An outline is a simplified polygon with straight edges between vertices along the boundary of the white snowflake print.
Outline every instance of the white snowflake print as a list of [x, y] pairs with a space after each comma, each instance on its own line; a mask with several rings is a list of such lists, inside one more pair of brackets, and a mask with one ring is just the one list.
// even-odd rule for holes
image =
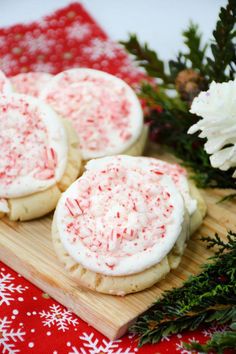
[[58, 330], [60, 330], [64, 332], [69, 329], [69, 325], [77, 326], [78, 322], [77, 318], [73, 318], [73, 316], [71, 312], [65, 309], [63, 309], [60, 305], [52, 304], [54, 305], [50, 306], [50, 311], [46, 312], [46, 311], [39, 312], [40, 317], [45, 319], [42, 322], [44, 326], [53, 327], [51, 326], [56, 326]]
[[42, 53], [47, 54], [56, 43], [57, 42], [53, 39], [48, 38], [47, 35], [43, 34], [39, 34], [38, 36], [35, 36], [31, 33], [26, 33], [26, 34], [21, 42], [21, 46], [22, 44], [25, 48], [26, 47], [30, 54], [34, 54], [38, 52]]
[[22, 342], [24, 340], [23, 337], [26, 333], [22, 331], [23, 330], [19, 328], [16, 330], [10, 328], [12, 321], [9, 321], [7, 317], [3, 317], [2, 320], [0, 317], [0, 350], [2, 354], [6, 353], [7, 354], [14, 354], [19, 352], [20, 350], [16, 349], [15, 344], [18, 340]]
[[94, 338], [94, 333], [88, 334], [84, 332], [82, 336], [78, 337], [85, 343], [83, 343], [83, 347], [80, 347], [79, 350], [74, 346], [71, 347], [72, 351], [69, 352], [69, 354], [101, 354], [99, 353], [108, 354], [136, 354], [138, 351], [137, 347], [133, 350], [129, 347], [125, 349], [119, 347], [120, 342], [121, 344], [121, 340], [119, 340], [111, 341], [103, 339], [100, 343], [97, 338]]
[[208, 328], [209, 329], [204, 329], [202, 332], [202, 334], [206, 337], [210, 337], [210, 338], [216, 333], [220, 333], [224, 332], [229, 329], [229, 326], [227, 325], [220, 325], [222, 326], [217, 325], [213, 325]]
[[165, 341], [169, 342], [170, 340], [170, 335], [166, 336], [164, 336], [161, 338], [161, 342], [165, 342]]
[[79, 21], [75, 22], [71, 25], [71, 26], [66, 29], [68, 39], [74, 39], [80, 41], [81, 41], [88, 37], [91, 33], [91, 25], [90, 25], [86, 23], [81, 23]]
[[41, 72], [54, 73], [54, 67], [51, 63], [43, 62], [38, 62], [36, 63], [31, 65], [32, 70], [36, 72]]
[[137, 65], [134, 61], [130, 56], [127, 56], [123, 62], [122, 60], [122, 64], [120, 67], [119, 72], [122, 74], [124, 74], [129, 76], [133, 78], [134, 78], [140, 75], [145, 73], [144, 69], [141, 68], [137, 66]]
[[0, 68], [6, 75], [11, 74], [12, 70], [14, 70], [17, 65], [17, 61], [9, 54], [7, 54], [0, 57]]
[[121, 48], [121, 46], [109, 40], [105, 40], [97, 38], [95, 38], [90, 41], [90, 45], [88, 46], [83, 48], [83, 53], [87, 55], [88, 55], [91, 60], [95, 61], [99, 59], [104, 58], [112, 59], [116, 57], [118, 53]]
[[2, 272], [0, 272], [0, 306], [4, 304], [9, 305], [11, 301], [14, 301], [14, 298], [12, 296], [13, 293], [16, 293], [21, 294], [26, 288], [21, 285], [16, 285], [13, 283], [11, 282], [15, 279], [9, 274], [5, 274]]
[[[181, 352], [179, 353], [181, 354], [192, 354], [192, 351], [188, 350], [184, 347], [184, 344], [181, 340], [179, 344], [178, 342], [176, 345], [176, 350]], [[194, 338], [192, 338], [188, 340], [190, 343], [193, 342], [200, 342], [197, 340], [193, 337]]]

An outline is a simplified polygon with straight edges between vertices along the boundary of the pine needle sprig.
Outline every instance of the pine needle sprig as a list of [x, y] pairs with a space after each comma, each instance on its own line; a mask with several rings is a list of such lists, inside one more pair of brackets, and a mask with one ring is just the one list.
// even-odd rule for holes
[[202, 44], [202, 35], [197, 24], [190, 22], [189, 27], [183, 33], [184, 43], [188, 51], [178, 53], [175, 59], [171, 59], [168, 63], [169, 68], [169, 72], [165, 71], [165, 66], [163, 61], [154, 50], [150, 49], [147, 43], [141, 44], [135, 34], [131, 34], [128, 40], [119, 42], [125, 47], [127, 51], [133, 55], [136, 62], [146, 70], [149, 75], [163, 80], [163, 84], [174, 84], [177, 74], [181, 71], [190, 68], [195, 69], [204, 76], [208, 83], [213, 81], [220, 82], [226, 81], [234, 79], [236, 68], [236, 45], [235, 41], [236, 31], [235, 25], [236, 21], [236, 0], [228, 0], [227, 7], [221, 7], [219, 15], [219, 19], [216, 24], [216, 28], [213, 32], [213, 39], [210, 45], [211, 55], [206, 56], [206, 51], [208, 44]]
[[219, 323], [223, 323], [232, 320], [236, 310], [236, 233], [229, 231], [227, 235], [228, 243], [223, 242], [216, 234], [214, 238], [206, 236], [203, 240], [209, 244], [209, 247], [218, 247], [215, 257], [210, 259], [212, 261], [203, 266], [203, 271], [199, 274], [191, 277], [184, 283], [182, 287], [173, 289], [164, 293], [163, 297], [159, 300], [143, 315], [139, 317], [137, 321], [131, 328], [131, 332], [137, 334], [140, 338], [140, 346], [147, 342], [154, 343], [160, 340], [162, 336], [174, 333], [177, 333], [185, 329], [195, 330], [201, 323], [217, 321]]
[[177, 77], [178, 73], [186, 69], [187, 69], [187, 59], [185, 55], [181, 52], [179, 52], [176, 57], [175, 59], [172, 59], [168, 62], [170, 74], [173, 80]]
[[[161, 325], [143, 334], [139, 342], [139, 346], [143, 346], [144, 344], [151, 343], [153, 344], [158, 342], [164, 337], [173, 334], [179, 333], [185, 330], [193, 331], [203, 324], [207, 323], [208, 324], [215, 323], [222, 324], [226, 323], [230, 321], [235, 317], [236, 311], [236, 306], [229, 306], [224, 309], [217, 310], [209, 309], [203, 312], [197, 313], [193, 315], [188, 316], [186, 315], [176, 319], [167, 321]], [[132, 327], [135, 328], [135, 325]]]
[[216, 25], [216, 28], [213, 32], [214, 41], [211, 45], [211, 50], [213, 58], [207, 56], [207, 73], [209, 80], [218, 82], [222, 82], [235, 79], [234, 78], [236, 70], [236, 44], [235, 40], [236, 36], [236, 0], [229, 0], [226, 8], [221, 8], [218, 21]]
[[232, 193], [228, 195], [227, 195], [222, 198], [217, 202], [218, 204], [226, 201], [231, 201], [235, 199], [236, 197], [236, 193]]
[[150, 106], [150, 107], [160, 105], [160, 108], [161, 107], [167, 111], [173, 110], [174, 109], [182, 111], [180, 112], [185, 112], [187, 111], [187, 107], [185, 103], [180, 99], [178, 95], [177, 95], [173, 97], [168, 96], [166, 92], [162, 88], [160, 85], [158, 88], [154, 88], [153, 86], [148, 83], [144, 82], [141, 86], [139, 94], [140, 97], [145, 100], [146, 104]]
[[220, 236], [216, 233], [214, 237], [201, 237], [201, 240], [207, 242], [207, 249], [210, 249], [216, 246], [217, 248], [218, 246], [218, 251], [215, 252], [215, 256], [214, 257], [219, 255], [223, 253], [224, 251], [228, 250], [228, 251], [233, 249], [235, 248], [236, 238], [236, 234], [231, 231], [229, 231], [226, 237], [227, 237], [227, 242], [226, 242], [220, 238]]
[[139, 65], [144, 68], [149, 75], [153, 77], [157, 77], [161, 79], [167, 84], [172, 82], [169, 77], [165, 72], [164, 63], [159, 57], [157, 53], [153, 50], [150, 49], [147, 43], [143, 45], [140, 44], [135, 34], [131, 34], [128, 41], [121, 41], [120, 43], [125, 47], [128, 52], [134, 56], [134, 58]]
[[188, 53], [181, 54], [186, 58], [186, 62], [190, 65], [185, 65], [187, 66], [198, 70], [203, 74], [205, 74], [205, 58], [206, 50], [208, 46], [208, 44], [203, 45], [202, 42], [202, 35], [199, 31], [199, 26], [191, 22], [190, 23], [189, 28], [185, 31], [183, 32], [184, 42], [186, 46], [188, 49]]
[[185, 346], [186, 349], [191, 350], [202, 352], [206, 352], [207, 353], [214, 350], [216, 354], [223, 354], [226, 348], [227, 349], [235, 349], [236, 345], [236, 331], [226, 331], [223, 333], [217, 333], [213, 334], [212, 338], [204, 345], [199, 344], [201, 343], [196, 342], [186, 343]]
[[[197, 134], [187, 134], [188, 129], [200, 119], [196, 116], [187, 112], [184, 104], [178, 97], [166, 99], [164, 94], [158, 89], [149, 84], [143, 84], [140, 90], [140, 97], [145, 100], [150, 107], [160, 106], [164, 108], [162, 110], [152, 109], [146, 119], [149, 123], [150, 127], [150, 139], [158, 142], [181, 160], [183, 165], [193, 171], [192, 176], [198, 187], [203, 188], [209, 187], [214, 188], [236, 189], [236, 179], [232, 177], [234, 170], [230, 169], [227, 171], [222, 171], [211, 166], [209, 156], [204, 149], [205, 139], [199, 138]], [[233, 199], [234, 195], [231, 195], [231, 199]]]

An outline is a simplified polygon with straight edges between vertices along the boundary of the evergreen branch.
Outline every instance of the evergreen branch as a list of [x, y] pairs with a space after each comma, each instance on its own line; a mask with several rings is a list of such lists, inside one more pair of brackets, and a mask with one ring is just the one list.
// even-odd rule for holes
[[180, 71], [187, 69], [187, 60], [183, 53], [181, 52], [179, 52], [175, 60], [169, 60], [169, 68], [171, 75], [171, 76], [174, 81], [177, 76]]
[[217, 203], [217, 204], [227, 201], [231, 201], [236, 198], [236, 193], [232, 193], [228, 195], [227, 195], [219, 200]]
[[223, 354], [225, 349], [235, 349], [236, 343], [236, 332], [234, 331], [226, 331], [222, 333], [217, 333], [213, 334], [212, 338], [204, 345], [202, 345], [198, 342], [186, 343], [185, 344], [186, 349], [191, 350], [197, 350], [200, 352], [204, 352], [208, 353], [208, 352], [213, 350], [218, 354]]
[[208, 242], [210, 248], [214, 246], [218, 246], [218, 251], [213, 259], [211, 257], [211, 262], [204, 265], [203, 270], [199, 275], [192, 276], [184, 283], [182, 287], [173, 289], [164, 293], [163, 297], [159, 300], [144, 314], [139, 317], [137, 321], [131, 328], [131, 332], [139, 335], [140, 339], [140, 345], [148, 342], [153, 343], [157, 342], [164, 336], [170, 334], [179, 332], [185, 329], [195, 330], [201, 323], [217, 321], [219, 323], [224, 323], [233, 319], [236, 315], [236, 234], [230, 231], [227, 235], [228, 243], [223, 242], [216, 234], [214, 238], [204, 238], [204, 241]]
[[205, 53], [207, 48], [207, 44], [205, 44], [202, 48], [202, 42], [201, 44], [202, 36], [199, 32], [199, 26], [190, 22], [189, 28], [185, 31], [183, 33], [184, 38], [184, 42], [187, 47], [190, 51], [186, 54], [183, 54], [187, 61], [188, 60], [189, 60], [193, 69], [197, 69], [202, 73], [204, 74], [205, 69], [204, 65]]
[[169, 97], [164, 90], [160, 87], [156, 88], [147, 83], [144, 82], [141, 87], [139, 96], [145, 100], [146, 104], [150, 106], [150, 107], [159, 105], [163, 108], [167, 110], [177, 109], [181, 111], [187, 111], [187, 107], [185, 103], [177, 96], [173, 97]]
[[127, 42], [126, 41], [122, 41], [120, 42], [126, 49], [129, 53], [133, 55], [136, 62], [145, 69], [150, 76], [155, 77], [162, 79], [165, 83], [171, 83], [171, 81], [169, 77], [165, 72], [164, 67], [164, 63], [158, 56], [155, 52], [148, 47], [147, 42], [143, 45], [140, 44], [136, 36], [137, 35], [131, 34]]
[[208, 242], [207, 249], [210, 249], [216, 246], [218, 247], [218, 251], [214, 254], [217, 256], [224, 252], [226, 250], [232, 250], [235, 246], [236, 238], [236, 234], [235, 234], [231, 231], [229, 231], [227, 235], [227, 239], [228, 241], [227, 243], [222, 240], [217, 233], [216, 233], [214, 237], [201, 237], [201, 240], [204, 241]]
[[[162, 337], [167, 336], [172, 334], [176, 334], [188, 329], [188, 330], [193, 331], [197, 329], [201, 325], [205, 323], [209, 324], [212, 323], [224, 324], [232, 320], [236, 314], [236, 306], [229, 306], [222, 310], [217, 310], [207, 309], [206, 311], [195, 314], [191, 316], [183, 316], [179, 318], [161, 323], [158, 327], [151, 330], [150, 329], [140, 337], [139, 346], [141, 346], [147, 343], [152, 343], [152, 344], [156, 343], [160, 341]], [[135, 324], [133, 327], [135, 328]]]
[[[198, 138], [196, 134], [190, 136], [187, 133], [189, 127], [198, 121], [197, 117], [187, 112], [186, 102], [190, 105], [193, 98], [199, 91], [207, 89], [210, 82], [214, 80], [218, 82], [227, 81], [234, 78], [236, 71], [236, 45], [235, 41], [236, 33], [235, 27], [236, 19], [236, 0], [228, 0], [228, 5], [220, 10], [219, 19], [213, 34], [214, 39], [210, 46], [212, 53], [212, 57], [206, 58], [206, 49], [207, 45], [202, 45], [202, 38], [197, 26], [191, 23], [189, 27], [183, 34], [185, 43], [188, 49], [187, 53], [179, 52], [176, 59], [169, 62], [170, 75], [165, 72], [163, 62], [154, 51], [149, 48], [147, 44], [141, 45], [135, 35], [131, 35], [129, 40], [122, 43], [130, 53], [134, 55], [137, 62], [146, 69], [147, 73], [155, 77], [161, 78], [163, 81], [160, 88], [147, 87], [143, 86], [141, 90], [141, 97], [145, 98], [151, 108], [154, 108], [147, 119], [150, 123], [150, 139], [164, 145], [179, 158], [184, 160], [184, 165], [194, 171], [193, 178], [199, 187], [236, 189], [236, 179], [232, 178], [233, 168], [226, 171], [221, 171], [212, 167], [210, 163], [209, 156], [204, 149], [204, 139]], [[163, 88], [174, 88], [174, 83], [179, 93], [175, 98], [170, 98], [168, 94]], [[231, 194], [220, 201], [229, 200], [235, 198], [236, 194]], [[155, 109], [157, 105], [163, 107], [162, 111]], [[185, 82], [187, 76], [189, 81]]]
[[211, 45], [211, 49], [213, 58], [208, 57], [207, 60], [208, 64], [207, 67], [207, 74], [210, 81], [222, 82], [235, 79], [234, 78], [236, 70], [236, 52], [235, 33], [236, 11], [236, 0], [228, 0], [228, 4], [225, 9], [222, 7], [219, 15], [219, 19], [216, 25], [216, 28], [213, 32], [214, 41]]
[[[205, 140], [198, 137], [197, 133], [192, 135], [187, 134], [188, 129], [200, 119], [196, 116], [187, 112], [185, 104], [179, 99], [166, 97], [165, 93], [163, 93], [161, 89], [157, 89], [148, 84], [144, 84], [140, 90], [140, 97], [144, 98], [148, 105], [153, 107], [149, 114], [146, 118], [150, 125], [150, 139], [161, 144], [168, 149], [175, 155], [183, 161], [182, 164], [194, 172], [192, 176], [198, 186], [202, 188], [210, 187], [215, 188], [236, 189], [236, 179], [232, 177], [233, 169], [229, 169], [228, 171], [222, 171], [211, 166], [209, 156], [204, 149]], [[158, 110], [153, 108], [157, 106], [162, 106], [163, 110]]]

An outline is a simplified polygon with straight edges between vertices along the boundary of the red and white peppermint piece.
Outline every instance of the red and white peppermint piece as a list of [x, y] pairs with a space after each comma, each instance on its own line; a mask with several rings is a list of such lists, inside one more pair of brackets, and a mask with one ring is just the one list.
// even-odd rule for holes
[[143, 116], [141, 106], [138, 99], [132, 89], [123, 81], [107, 73], [90, 69], [72, 69], [63, 72], [53, 77], [42, 91], [40, 97], [50, 104], [60, 116], [67, 118], [71, 120], [79, 137], [81, 151], [84, 160], [109, 155], [117, 154], [129, 148], [137, 139], [140, 136], [143, 125]]
[[49, 81], [51, 79], [52, 75], [48, 73], [40, 72], [30, 72], [26, 73], [22, 73], [10, 78], [13, 88], [14, 92], [30, 95], [36, 97], [38, 97], [41, 91]]
[[83, 212], [83, 211], [80, 206], [78, 199], [73, 199], [67, 198], [66, 201], [65, 205], [68, 210], [69, 213], [73, 216], [77, 216], [82, 214]]
[[[132, 164], [137, 158], [131, 157], [121, 164], [118, 157], [110, 157], [111, 162], [108, 166], [103, 162], [106, 158], [89, 161], [90, 166], [83, 176], [73, 183], [63, 195], [58, 205], [56, 213], [56, 221], [61, 240], [65, 248], [72, 257], [86, 268], [99, 273], [116, 276], [137, 273], [142, 271], [161, 261], [173, 247], [181, 231], [184, 215], [184, 208], [183, 198], [170, 177], [156, 174], [150, 170], [146, 170], [136, 163], [136, 168]], [[100, 168], [91, 168], [92, 162], [100, 164]]]
[[65, 131], [63, 125], [54, 111], [48, 105], [33, 97], [20, 94], [12, 94], [7, 96], [0, 96], [0, 143], [1, 149], [0, 172], [0, 198], [18, 197], [31, 194], [41, 190], [44, 190], [53, 185], [62, 178], [65, 170], [67, 159], [67, 140]]

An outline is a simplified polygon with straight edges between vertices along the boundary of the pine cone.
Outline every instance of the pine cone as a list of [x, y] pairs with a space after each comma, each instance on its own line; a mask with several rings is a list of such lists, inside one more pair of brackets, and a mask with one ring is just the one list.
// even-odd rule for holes
[[176, 89], [179, 93], [182, 100], [188, 103], [189, 106], [191, 106], [193, 99], [202, 91], [207, 89], [206, 81], [205, 81], [204, 77], [199, 74], [199, 73], [192, 69], [186, 69], [181, 71], [180, 71], [177, 76], [175, 81]]

